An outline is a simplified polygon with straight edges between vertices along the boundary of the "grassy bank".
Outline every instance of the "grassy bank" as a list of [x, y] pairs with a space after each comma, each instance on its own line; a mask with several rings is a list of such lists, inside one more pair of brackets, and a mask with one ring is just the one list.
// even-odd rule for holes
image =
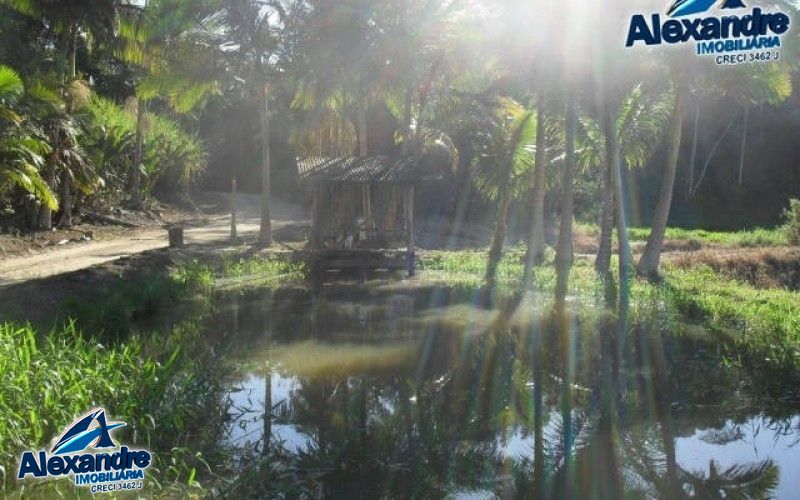
[[744, 347], [744, 361], [753, 367], [774, 371], [776, 377], [793, 375], [784, 370], [792, 370], [796, 378], [800, 369], [800, 293], [781, 289], [758, 289], [744, 282], [724, 277], [706, 266], [690, 269], [667, 268], [664, 287], [673, 307], [688, 317], [701, 322], [709, 329]]
[[150, 490], [180, 496], [204, 493], [198, 481], [210, 473], [207, 463], [226, 464], [226, 457], [209, 457], [221, 453], [217, 445], [224, 431], [226, 412], [223, 382], [231, 370], [223, 356], [225, 346], [218, 346], [200, 330], [203, 319], [213, 312], [209, 298], [218, 282], [254, 275], [271, 281], [302, 278], [302, 268], [279, 259], [254, 258], [250, 259], [230, 259], [214, 263], [189, 262], [133, 279], [122, 279], [111, 289], [99, 291], [96, 296], [64, 302], [54, 328], [46, 332], [24, 324], [0, 323], [0, 468], [2, 491], [16, 496], [74, 494], [68, 480], [51, 483], [17, 483], [15, 476], [18, 455], [22, 450], [44, 448], [65, 425], [93, 406], [103, 406], [110, 414], [128, 424], [117, 433], [125, 443], [148, 448], [155, 453], [155, 462], [148, 475]]
[[[666, 229], [665, 240], [684, 241], [695, 241], [701, 244], [728, 247], [746, 247], [779, 246], [788, 244], [787, 232], [785, 228], [759, 228], [755, 229], [729, 232], [721, 231], [712, 231], [700, 229], [688, 229], [671, 227]], [[646, 242], [650, 232], [650, 228], [630, 227], [628, 233], [631, 242]], [[576, 228], [576, 233], [594, 237], [599, 236], [599, 227], [593, 224], [577, 223]]]
[[[200, 337], [195, 324], [185, 323], [168, 332], [133, 336], [125, 341], [104, 344], [84, 334], [72, 323], [62, 328], [41, 334], [28, 326], [0, 324], [0, 379], [3, 389], [0, 406], [0, 464], [5, 470], [3, 485], [6, 492], [24, 497], [29, 495], [48, 496], [71, 491], [70, 481], [18, 483], [15, 478], [17, 458], [21, 450], [46, 448], [51, 439], [78, 415], [95, 406], [102, 406], [112, 415], [128, 424], [117, 433], [124, 443], [148, 448], [155, 453], [155, 460], [147, 479], [150, 488], [187, 494], [200, 490], [195, 478], [204, 471], [205, 450], [213, 454], [214, 434], [223, 432], [224, 408], [213, 409], [223, 405], [221, 381], [227, 368]], [[173, 460], [190, 446], [192, 450], [181, 461]]]
[[[707, 266], [681, 268], [667, 264], [664, 271], [664, 280], [660, 285], [638, 280], [634, 283], [632, 300], [635, 309], [646, 309], [659, 302], [666, 302], [674, 313], [688, 320], [700, 323], [709, 331], [722, 336], [735, 348], [737, 360], [759, 369], [771, 370], [779, 375], [800, 378], [800, 299], [800, 293], [778, 288], [766, 289], [754, 287], [747, 283], [716, 272]], [[481, 251], [434, 251], [424, 253], [420, 258], [420, 274], [423, 279], [440, 280], [447, 283], [468, 286], [480, 286], [485, 272], [486, 253]], [[602, 301], [603, 292], [595, 274], [592, 259], [578, 258], [573, 267], [570, 284], [570, 293], [581, 303], [597, 304]], [[524, 252], [520, 247], [506, 253], [499, 269], [498, 278], [500, 288], [507, 291], [517, 290], [522, 273]], [[553, 294], [555, 283], [555, 271], [550, 261], [535, 271], [535, 290], [546, 296]]]

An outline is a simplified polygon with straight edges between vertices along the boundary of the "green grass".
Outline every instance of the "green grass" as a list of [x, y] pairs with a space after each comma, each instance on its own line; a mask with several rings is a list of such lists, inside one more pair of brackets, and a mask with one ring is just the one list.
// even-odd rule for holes
[[222, 268], [215, 274], [219, 278], [239, 278], [255, 276], [261, 276], [265, 278], [281, 278], [287, 280], [303, 279], [304, 275], [304, 265], [297, 263], [293, 263], [283, 259], [277, 258], [239, 258], [237, 259], [227, 259], [223, 261]]
[[[701, 243], [732, 247], [778, 246], [787, 244], [787, 237], [784, 229], [768, 229], [760, 228], [752, 230], [732, 232], [710, 231], [699, 229], [668, 228], [665, 234], [667, 240], [695, 240]], [[646, 241], [650, 233], [650, 228], [629, 228], [630, 241]]]
[[667, 268], [665, 273], [667, 281], [665, 285], [671, 304], [686, 316], [700, 320], [706, 327], [723, 335], [744, 348], [750, 364], [756, 364], [766, 369], [774, 369], [777, 374], [788, 368], [797, 374], [800, 367], [800, 293], [779, 289], [760, 289], [743, 282], [723, 277], [708, 267], [704, 266], [688, 270]]
[[212, 264], [193, 262], [180, 266], [173, 275], [182, 281], [203, 288], [225, 289], [269, 285], [303, 280], [306, 276], [305, 266], [301, 263], [291, 262], [283, 258], [269, 257], [256, 257], [252, 258], [234, 257], [227, 257], [217, 264]]
[[[454, 285], [478, 287], [482, 285], [486, 268], [487, 251], [469, 250], [460, 251], [426, 251], [420, 253], [418, 264], [421, 279], [438, 280]], [[525, 253], [524, 247], [518, 246], [506, 251], [499, 266], [497, 275], [498, 287], [505, 291], [513, 291], [518, 288], [523, 272]], [[588, 259], [577, 259], [573, 267], [570, 284], [572, 293], [580, 295], [594, 294], [600, 290], [601, 286], [597, 281], [593, 269], [593, 265]], [[555, 285], [556, 277], [554, 268], [552, 251], [548, 251], [545, 264], [534, 269], [534, 278], [535, 290], [543, 292], [553, 292]]]
[[155, 272], [144, 276], [120, 282], [110, 289], [99, 293], [97, 297], [72, 298], [61, 305], [56, 325], [74, 320], [84, 332], [97, 336], [114, 339], [123, 339], [135, 332], [143, 324], [147, 330], [161, 325], [152, 324], [151, 318], [172, 316], [179, 317], [180, 310], [177, 306], [207, 285], [210, 279], [206, 271], [195, 265], [177, 270], [169, 274]]
[[[785, 228], [776, 228], [772, 229], [762, 228], [730, 232], [720, 231], [712, 231], [700, 229], [687, 229], [671, 227], [665, 231], [665, 239], [670, 240], [694, 240], [705, 244], [732, 247], [780, 246], [788, 244], [787, 232]], [[575, 227], [575, 233], [596, 238], [599, 234], [599, 228], [596, 224], [576, 222]], [[650, 228], [644, 228], [630, 227], [629, 232], [629, 237], [632, 242], [645, 242], [650, 235]]]
[[[756, 366], [761, 370], [772, 370], [779, 376], [800, 377], [800, 293], [781, 289], [760, 289], [720, 274], [707, 267], [681, 269], [666, 266], [664, 283], [654, 284], [638, 279], [633, 286], [634, 309], [645, 310], [659, 303], [666, 303], [676, 316], [699, 322], [709, 331], [720, 335], [730, 341], [732, 352], [751, 367]], [[453, 285], [476, 287], [482, 284], [486, 255], [486, 251], [431, 251], [420, 255], [420, 278], [440, 281]], [[592, 260], [579, 258], [572, 267], [570, 293], [582, 299], [582, 303], [598, 303], [596, 299], [602, 297], [603, 291], [594, 271]], [[521, 278], [524, 252], [520, 247], [506, 252], [498, 272], [501, 291], [515, 291]], [[555, 286], [555, 272], [550, 260], [535, 270], [535, 289], [545, 294], [552, 294]]]
[[198, 486], [189, 480], [202, 465], [202, 455], [193, 455], [178, 465], [167, 459], [175, 448], [179, 450], [190, 443], [195, 450], [207, 429], [221, 429], [221, 422], [211, 423], [209, 415], [224, 415], [226, 411], [214, 412], [209, 409], [222, 404], [221, 374], [227, 367], [218, 360], [210, 361], [211, 351], [198, 337], [199, 333], [193, 324], [182, 324], [171, 331], [133, 336], [124, 342], [101, 343], [98, 339], [86, 336], [72, 323], [46, 333], [37, 332], [29, 325], [0, 324], [0, 465], [6, 471], [1, 483], [4, 490], [23, 496], [34, 493], [46, 496], [72, 490], [69, 481], [44, 484], [17, 483], [14, 472], [18, 455], [22, 450], [43, 448], [68, 423], [91, 407], [102, 406], [113, 416], [127, 422], [127, 427], [119, 432], [125, 442], [154, 450], [156, 461], [148, 479], [166, 489], [180, 488], [183, 492]]
[[[63, 303], [57, 324], [64, 325], [44, 333], [28, 325], [0, 323], [0, 490], [20, 495], [76, 495], [68, 481], [39, 485], [17, 483], [14, 477], [17, 455], [24, 449], [44, 447], [67, 423], [93, 406], [103, 406], [115, 417], [128, 423], [120, 433], [125, 442], [154, 450], [156, 462], [148, 475], [149, 488], [177, 497], [203, 493], [199, 485], [208, 455], [224, 453], [217, 445], [225, 428], [227, 411], [222, 387], [229, 368], [219, 353], [226, 347], [213, 345], [213, 339], [206, 339], [198, 326], [210, 310], [208, 299], [220, 281], [255, 276], [266, 280], [302, 279], [303, 266], [276, 259], [227, 259], [220, 265], [213, 266], [195, 261], [184, 263], [168, 272], [157, 272], [128, 281], [122, 280], [111, 289], [99, 291], [97, 296]], [[211, 461], [224, 464], [225, 457]]]

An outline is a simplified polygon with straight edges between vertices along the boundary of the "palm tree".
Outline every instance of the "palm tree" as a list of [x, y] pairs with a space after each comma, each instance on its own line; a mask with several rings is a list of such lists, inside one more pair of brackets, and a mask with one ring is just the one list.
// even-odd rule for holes
[[42, 132], [35, 125], [24, 119], [18, 109], [25, 94], [25, 87], [23, 81], [16, 72], [6, 66], [0, 65], [0, 192], [15, 186], [31, 194], [49, 210], [55, 210], [59, 206], [51, 188], [41, 175], [41, 170], [44, 166], [46, 157], [52, 151]]
[[715, 154], [725, 138], [731, 131], [737, 118], [741, 116], [743, 120], [742, 131], [739, 153], [738, 180], [739, 184], [743, 184], [748, 140], [750, 116], [753, 108], [760, 108], [766, 105], [777, 106], [791, 96], [793, 89], [791, 71], [787, 68], [778, 64], [770, 64], [744, 70], [739, 68], [724, 72], [717, 76], [714, 81], [714, 86], [706, 89], [706, 94], [721, 94], [723, 98], [733, 101], [734, 105], [740, 104], [743, 109], [734, 111], [729, 122], [719, 135], [708, 153], [705, 161], [696, 181], [690, 176], [690, 187], [689, 194], [694, 197], [700, 188]]
[[544, 208], [544, 204], [546, 192], [546, 169], [548, 162], [546, 147], [548, 141], [546, 126], [548, 122], [544, 103], [541, 98], [537, 108], [535, 151], [533, 182], [531, 193], [531, 215], [527, 243], [527, 250], [522, 282], [523, 290], [531, 290], [533, 286], [533, 268], [543, 260], [545, 245]]
[[562, 173], [561, 188], [560, 215], [561, 219], [555, 259], [556, 272], [555, 305], [557, 310], [563, 310], [565, 304], [573, 258], [573, 233], [574, 197], [573, 191], [574, 183], [574, 175], [576, 164], [576, 155], [575, 144], [577, 121], [577, 114], [574, 89], [568, 89], [565, 116], [566, 139], [565, 144], [565, 162]]
[[[657, 277], [662, 247], [671, 205], [675, 176], [679, 159], [684, 119], [689, 100], [690, 86], [701, 77], [709, 76], [703, 80], [706, 87], [713, 81], [712, 91], [730, 96], [742, 104], [744, 110], [745, 124], [740, 152], [739, 174], [742, 178], [746, 151], [746, 138], [749, 113], [751, 107], [762, 103], [777, 104], [786, 99], [792, 92], [791, 77], [784, 66], [773, 64], [757, 68], [756, 72], [749, 68], [733, 71], [717, 72], [710, 75], [697, 74], [694, 70], [680, 68], [674, 72], [672, 80], [676, 95], [673, 120], [668, 132], [667, 155], [662, 183], [652, 225], [652, 229], [644, 251], [637, 266], [637, 272], [642, 276]], [[696, 192], [703, 179], [711, 159], [708, 159], [691, 192]], [[729, 129], [722, 132], [724, 137]], [[693, 77], [689, 77], [689, 73], [695, 73]], [[717, 149], [715, 145], [711, 154]]]
[[254, 100], [259, 110], [261, 133], [261, 216], [259, 244], [265, 248], [272, 245], [271, 211], [271, 152], [270, 148], [271, 126], [271, 113], [270, 104], [275, 92], [282, 84], [288, 61], [285, 51], [288, 44], [288, 34], [294, 27], [292, 16], [299, 17], [305, 6], [291, 2], [243, 0], [226, 0], [219, 8], [213, 18], [222, 32], [219, 45], [224, 48], [222, 56], [229, 82]]
[[484, 281], [488, 294], [496, 287], [496, 276], [502, 254], [510, 205], [521, 192], [521, 180], [526, 178], [532, 166], [532, 150], [537, 134], [536, 128], [537, 120], [535, 111], [525, 108], [513, 100], [503, 99], [499, 104], [497, 124], [476, 160], [477, 173], [476, 178], [476, 186], [487, 198], [499, 202], [495, 221], [495, 226], [487, 259], [487, 265]]
[[63, 76], [64, 81], [77, 76], [76, 57], [78, 40], [82, 37], [92, 38], [96, 40], [106, 40], [112, 37], [116, 26], [117, 16], [123, 5], [118, 0], [64, 0], [56, 2], [45, 0], [0, 0], [0, 4], [39, 21], [44, 25], [45, 29], [51, 33], [56, 40], [56, 45], [61, 47], [67, 64]]
[[[99, 185], [99, 179], [87, 154], [80, 145], [83, 130], [81, 120], [74, 114], [87, 104], [90, 96], [88, 85], [79, 80], [73, 80], [62, 89], [54, 90], [38, 85], [30, 91], [28, 97], [35, 120], [47, 139], [49, 150], [46, 160], [45, 181], [54, 190], [59, 176], [61, 218], [59, 225], [67, 228], [72, 226], [72, 188], [73, 184], [86, 194], [92, 193]], [[40, 208], [39, 227], [49, 230], [52, 226], [52, 210], [46, 204]]]
[[637, 274], [651, 278], [657, 278], [662, 249], [672, 201], [673, 191], [683, 132], [683, 124], [687, 107], [688, 91], [687, 77], [678, 70], [673, 76], [673, 85], [675, 97], [673, 113], [667, 135], [667, 150], [661, 186], [650, 233], [643, 253], [637, 266]]
[[655, 94], [646, 90], [642, 84], [636, 84], [626, 96], [615, 98], [609, 90], [601, 107], [608, 108], [601, 112], [599, 125], [589, 118], [582, 120], [584, 144], [581, 150], [582, 162], [592, 166], [602, 164], [603, 202], [600, 231], [600, 242], [595, 267], [601, 277], [609, 274], [610, 266], [612, 232], [615, 221], [615, 213], [620, 204], [614, 172], [618, 165], [615, 153], [619, 155], [618, 159], [624, 173], [628, 168], [643, 167], [649, 159], [664, 125], [669, 121], [673, 100], [671, 93]]
[[126, 10], [120, 22], [118, 55], [121, 59], [135, 68], [135, 99], [136, 128], [133, 161], [130, 174], [129, 197], [132, 208], [139, 209], [142, 204], [142, 184], [141, 180], [147, 117], [147, 102], [157, 97], [165, 97], [176, 112], [186, 113], [202, 104], [218, 87], [213, 61], [214, 49], [203, 36], [207, 31], [216, 28], [209, 19], [213, 12], [208, 4], [201, 0], [182, 2], [175, 0], [149, 0], [142, 6], [133, 6]]

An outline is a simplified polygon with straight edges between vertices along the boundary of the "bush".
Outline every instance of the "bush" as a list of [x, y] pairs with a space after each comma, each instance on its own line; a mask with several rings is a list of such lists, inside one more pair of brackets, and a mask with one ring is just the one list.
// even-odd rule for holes
[[790, 208], [786, 212], [786, 229], [788, 241], [792, 245], [800, 246], [800, 200], [796, 199], [792, 199], [790, 202]]
[[[143, 184], [150, 192], [173, 193], [184, 188], [206, 169], [208, 155], [202, 141], [194, 135], [184, 132], [176, 122], [148, 112], [144, 137], [143, 167], [145, 178]], [[88, 106], [89, 123], [87, 135], [89, 142], [85, 147], [93, 158], [98, 172], [110, 186], [120, 189], [124, 188], [133, 159], [136, 129], [136, 117], [121, 106], [107, 99], [95, 95]]]

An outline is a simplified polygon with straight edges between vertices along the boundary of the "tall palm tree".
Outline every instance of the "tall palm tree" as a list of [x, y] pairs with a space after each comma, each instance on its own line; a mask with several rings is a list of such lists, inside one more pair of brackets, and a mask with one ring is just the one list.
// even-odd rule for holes
[[522, 191], [521, 180], [526, 179], [533, 163], [533, 148], [537, 134], [536, 127], [537, 121], [535, 112], [510, 99], [503, 99], [497, 112], [497, 124], [476, 160], [476, 186], [487, 198], [498, 202], [495, 226], [487, 259], [487, 265], [484, 280], [487, 292], [491, 293], [496, 285], [496, 277], [506, 236], [506, 228], [510, 205]]
[[[287, 48], [290, 44], [289, 35], [296, 27], [296, 19], [308, 7], [296, 2], [241, 0], [228, 0], [222, 2], [213, 18], [221, 33], [219, 43], [223, 50], [222, 57], [228, 83], [252, 99], [259, 110], [261, 158], [261, 215], [259, 244], [264, 247], [272, 246], [271, 210], [271, 150], [270, 145], [272, 112], [271, 107], [275, 92], [281, 87], [289, 62]], [[298, 37], [299, 33], [294, 32], [293, 36]], [[299, 42], [293, 38], [292, 43]]]
[[688, 77], [677, 70], [673, 77], [673, 85], [675, 97], [673, 113], [667, 133], [667, 151], [661, 185], [649, 236], [643, 253], [637, 265], [637, 274], [651, 278], [657, 278], [661, 254], [672, 201], [674, 184], [677, 170], [683, 133], [683, 125], [687, 108], [688, 92]]
[[735, 122], [740, 116], [743, 120], [739, 153], [738, 176], [739, 185], [743, 184], [747, 152], [750, 116], [753, 109], [759, 109], [765, 106], [777, 106], [792, 95], [793, 88], [790, 68], [779, 64], [768, 64], [746, 69], [738, 68], [716, 75], [713, 86], [706, 88], [706, 95], [718, 94], [724, 99], [729, 100], [736, 106], [741, 106], [743, 110], [734, 112], [726, 127], [724, 127], [708, 154], [696, 181], [690, 177], [690, 195], [695, 196], [701, 186], [713, 158], [726, 136], [732, 131]]
[[217, 92], [218, 87], [213, 59], [214, 49], [202, 35], [216, 28], [209, 19], [214, 12], [209, 4], [202, 0], [181, 1], [177, 0], [150, 0], [134, 5], [124, 11], [119, 24], [118, 57], [135, 68], [135, 101], [136, 129], [133, 161], [130, 174], [129, 195], [131, 207], [137, 209], [142, 207], [142, 184], [141, 180], [147, 117], [147, 102], [157, 97], [164, 97], [178, 113], [186, 113], [202, 104], [209, 95]]
[[523, 274], [522, 286], [524, 290], [531, 290], [533, 286], [533, 268], [543, 260], [545, 245], [544, 207], [546, 189], [547, 167], [548, 163], [547, 152], [548, 139], [546, 130], [548, 122], [545, 105], [541, 98], [537, 107], [536, 117], [537, 115], [533, 181], [531, 193], [531, 215], [528, 233], [526, 259]]
[[664, 125], [669, 121], [673, 103], [673, 96], [669, 93], [658, 93], [646, 90], [643, 84], [637, 84], [623, 97], [615, 97], [609, 89], [606, 93], [599, 124], [588, 118], [582, 120], [584, 142], [593, 142], [582, 147], [582, 162], [593, 166], [602, 164], [603, 190], [602, 196], [604, 203], [602, 210], [600, 232], [600, 243], [596, 261], [596, 269], [602, 277], [609, 273], [610, 266], [612, 231], [615, 221], [616, 206], [619, 206], [618, 193], [615, 188], [614, 169], [618, 167], [615, 156], [616, 150], [624, 172], [628, 168], [643, 167], [649, 159], [655, 147]]
[[[657, 277], [664, 237], [669, 216], [675, 178], [680, 152], [684, 120], [688, 106], [691, 86], [702, 78], [707, 90], [710, 81], [714, 83], [711, 89], [714, 93], [731, 96], [744, 107], [743, 117], [749, 117], [749, 108], [763, 103], [776, 104], [781, 102], [791, 95], [792, 85], [787, 68], [777, 63], [760, 67], [754, 71], [750, 68], [722, 72], [718, 70], [710, 74], [700, 73], [695, 69], [678, 66], [674, 71], [672, 79], [676, 97], [672, 124], [669, 128], [667, 139], [667, 155], [660, 192], [654, 215], [651, 232], [643, 253], [637, 266], [637, 273], [644, 276]], [[746, 142], [747, 126], [743, 130], [743, 141], [740, 148], [739, 172], [742, 177], [746, 150]], [[692, 191], [696, 191], [704, 176], [702, 171]], [[707, 169], [709, 160], [703, 170]]]
[[561, 219], [555, 259], [556, 273], [555, 302], [556, 309], [563, 310], [565, 304], [573, 258], [573, 247], [574, 185], [574, 176], [576, 165], [576, 153], [575, 146], [577, 122], [576, 98], [574, 94], [574, 89], [568, 89], [565, 115], [565, 129], [566, 133], [565, 146], [565, 161], [562, 172], [561, 185], [560, 215]]
[[0, 0], [0, 4], [39, 21], [45, 26], [45, 31], [51, 34], [64, 55], [64, 59], [66, 63], [63, 79], [75, 78], [77, 74], [76, 63], [76, 56], [78, 40], [82, 37], [90, 37], [97, 40], [107, 40], [113, 37], [114, 30], [116, 26], [119, 10], [125, 7], [120, 0], [64, 0], [55, 2], [51, 0]]

